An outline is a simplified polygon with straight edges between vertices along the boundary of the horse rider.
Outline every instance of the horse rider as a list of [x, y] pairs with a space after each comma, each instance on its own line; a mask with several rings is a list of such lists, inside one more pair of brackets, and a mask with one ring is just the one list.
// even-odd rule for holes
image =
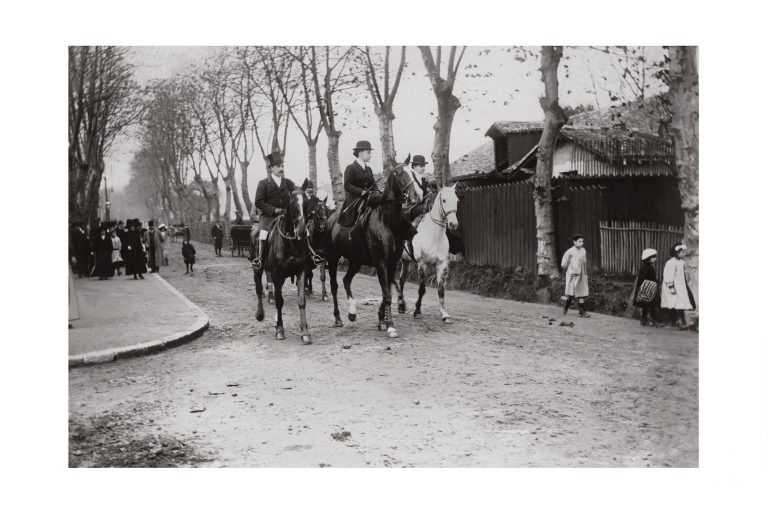
[[315, 195], [315, 187], [313, 181], [306, 178], [302, 186], [305, 195], [306, 205], [305, 209], [306, 215], [307, 220], [309, 220], [314, 212], [316, 207], [319, 202], [319, 198]]
[[257, 270], [262, 269], [262, 260], [264, 252], [264, 247], [269, 230], [277, 218], [281, 214], [288, 208], [290, 201], [290, 194], [295, 188], [293, 182], [284, 177], [284, 162], [280, 152], [274, 152], [266, 157], [268, 177], [258, 182], [254, 203], [262, 214], [259, 221], [259, 236], [256, 256], [252, 262], [253, 267]]
[[345, 227], [353, 226], [364, 203], [372, 207], [379, 205], [383, 197], [376, 186], [372, 170], [367, 165], [371, 158], [372, 148], [369, 141], [362, 140], [358, 142], [353, 150], [355, 161], [346, 168], [344, 175], [344, 187], [346, 195], [337, 223]]
[[[422, 197], [426, 197], [429, 191], [428, 185], [424, 176], [425, 168], [428, 163], [423, 155], [415, 155], [411, 162], [412, 173], [415, 181], [422, 191]], [[424, 201], [422, 201], [410, 209], [407, 216], [408, 220], [411, 221], [421, 215], [426, 214], [426, 205]]]

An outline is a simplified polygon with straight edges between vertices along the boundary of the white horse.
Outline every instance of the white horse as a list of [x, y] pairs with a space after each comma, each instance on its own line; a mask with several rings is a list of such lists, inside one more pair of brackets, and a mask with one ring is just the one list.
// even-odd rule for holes
[[458, 205], [458, 197], [456, 193], [456, 184], [449, 187], [444, 187], [439, 191], [429, 212], [422, 218], [417, 227], [417, 232], [412, 241], [413, 255], [404, 250], [402, 261], [402, 266], [398, 288], [398, 312], [405, 313], [405, 302], [403, 294], [403, 289], [411, 260], [417, 262], [420, 281], [419, 290], [419, 295], [414, 312], [414, 317], [418, 319], [422, 317], [421, 312], [421, 302], [426, 289], [425, 281], [428, 267], [434, 268], [437, 282], [441, 316], [444, 323], [448, 324], [453, 323], [445, 307], [444, 288], [449, 262], [449, 243], [445, 228], [455, 231], [458, 227], [457, 211]]

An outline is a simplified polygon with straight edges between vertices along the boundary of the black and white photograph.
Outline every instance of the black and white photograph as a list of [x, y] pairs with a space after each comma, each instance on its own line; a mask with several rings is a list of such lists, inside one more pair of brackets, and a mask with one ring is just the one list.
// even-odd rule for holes
[[768, 474], [768, 348], [763, 331], [766, 246], [759, 228], [766, 182], [762, 165], [760, 19], [751, 9], [649, 1], [631, 5], [600, 2], [533, 4], [416, 2], [210, 2], [120, 4], [76, 0], [65, 5], [13, 8], [4, 83], [8, 240], [2, 265], [8, 284], [4, 392], [15, 508], [198, 510], [608, 510], [763, 509], [760, 483]]
[[69, 464], [73, 467], [696, 467], [698, 463], [698, 47], [669, 46], [275, 46], [163, 47], [70, 46], [69, 57], [71, 275]]

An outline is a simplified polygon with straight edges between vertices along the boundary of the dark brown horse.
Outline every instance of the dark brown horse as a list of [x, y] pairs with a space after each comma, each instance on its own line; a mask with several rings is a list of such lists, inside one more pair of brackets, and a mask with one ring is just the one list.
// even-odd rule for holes
[[326, 197], [323, 201], [318, 201], [313, 212], [307, 212], [310, 219], [307, 223], [308, 240], [313, 264], [308, 270], [306, 275], [305, 290], [305, 295], [312, 296], [312, 286], [313, 274], [312, 270], [316, 265], [319, 271], [322, 288], [322, 293], [321, 297], [322, 301], [326, 301], [328, 297], [326, 289], [326, 282], [325, 269], [326, 265], [325, 258], [324, 238], [327, 227], [327, 221], [330, 214]]
[[403, 240], [407, 235], [410, 226], [402, 217], [402, 203], [405, 198], [410, 202], [417, 202], [420, 198], [413, 177], [403, 170], [408, 161], [402, 164], [398, 164], [387, 178], [381, 203], [367, 212], [350, 228], [337, 224], [340, 209], [329, 218], [324, 247], [331, 283], [331, 289], [334, 305], [335, 327], [343, 326], [340, 316], [337, 297], [338, 285], [336, 276], [339, 259], [343, 256], [349, 261], [349, 268], [343, 279], [349, 307], [348, 316], [350, 321], [356, 321], [356, 307], [351, 288], [352, 279], [363, 265], [375, 267], [382, 293], [382, 300], [378, 313], [378, 330], [386, 330], [388, 337], [394, 338], [398, 335], [393, 323], [391, 311], [391, 286], [394, 279], [396, 266], [401, 256], [403, 248]]
[[310, 344], [311, 340], [306, 319], [306, 303], [304, 289], [305, 273], [310, 264], [310, 252], [308, 246], [304, 208], [305, 197], [303, 191], [298, 190], [291, 192], [289, 205], [285, 213], [276, 219], [269, 232], [264, 250], [264, 264], [261, 270], [253, 270], [258, 300], [256, 319], [261, 322], [264, 318], [261, 276], [263, 271], [270, 272], [274, 285], [275, 304], [277, 309], [276, 328], [276, 339], [281, 340], [285, 339], [282, 315], [283, 299], [282, 288], [286, 278], [294, 278], [297, 286], [300, 317], [301, 340], [303, 344]]

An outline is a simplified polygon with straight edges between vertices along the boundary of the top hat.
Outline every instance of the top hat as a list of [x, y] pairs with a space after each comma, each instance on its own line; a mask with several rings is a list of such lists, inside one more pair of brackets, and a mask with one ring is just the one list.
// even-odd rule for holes
[[417, 165], [424, 166], [428, 163], [423, 155], [415, 155], [411, 161], [411, 165], [412, 167]]
[[352, 149], [355, 150], [367, 150], [371, 151], [372, 149], [370, 141], [362, 140], [357, 142], [356, 147]]
[[280, 152], [274, 152], [266, 156], [265, 160], [268, 166], [268, 167], [280, 165], [284, 163], [283, 158]]

